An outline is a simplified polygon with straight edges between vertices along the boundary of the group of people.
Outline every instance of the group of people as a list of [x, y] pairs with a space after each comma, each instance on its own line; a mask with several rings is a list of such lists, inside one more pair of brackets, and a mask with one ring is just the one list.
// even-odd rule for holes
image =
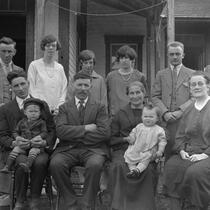
[[[135, 50], [126, 45], [121, 47], [117, 52], [118, 69], [112, 71], [107, 75], [106, 82], [94, 69], [96, 61], [95, 54], [89, 50], [82, 51], [79, 55], [79, 68], [67, 88], [67, 80], [62, 65], [55, 60], [56, 53], [61, 47], [59, 42], [53, 35], [47, 35], [42, 40], [40, 46], [44, 53], [44, 57], [30, 63], [27, 74], [20, 68], [13, 64], [12, 59], [15, 54], [15, 42], [7, 37], [0, 38], [0, 72], [1, 76], [0, 125], [0, 163], [1, 173], [6, 173], [11, 170], [15, 170], [15, 180], [16, 202], [14, 210], [20, 210], [24, 208], [28, 183], [30, 175], [31, 196], [30, 209], [35, 210], [39, 209], [39, 202], [42, 186], [47, 173], [51, 174], [58, 190], [64, 202], [64, 209], [73, 210], [95, 210], [95, 198], [99, 190], [102, 171], [107, 170], [104, 180], [107, 184], [107, 190], [111, 195], [110, 210], [155, 210], [155, 189], [157, 181], [156, 165], [159, 158], [165, 155], [166, 161], [164, 172], [164, 194], [169, 198], [171, 210], [182, 210], [183, 204], [190, 209], [207, 210], [210, 199], [210, 182], [208, 178], [210, 171], [210, 115], [209, 98], [210, 78], [203, 72], [195, 71], [185, 67], [182, 63], [184, 56], [184, 45], [178, 41], [168, 44], [168, 54], [169, 68], [158, 71], [150, 97], [145, 75], [133, 67], [137, 58]], [[74, 192], [70, 178], [71, 168], [77, 165], [85, 166], [83, 197], [79, 200]], [[59, 141], [55, 148], [56, 137]], [[108, 167], [103, 166], [108, 162]]]

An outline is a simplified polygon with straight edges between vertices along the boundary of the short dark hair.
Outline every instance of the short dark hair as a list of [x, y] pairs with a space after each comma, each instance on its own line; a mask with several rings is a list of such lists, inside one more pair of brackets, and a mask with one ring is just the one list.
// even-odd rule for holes
[[78, 72], [74, 75], [73, 80], [75, 81], [79, 79], [90, 79], [92, 82], [92, 78], [86, 71], [82, 70]]
[[9, 45], [12, 44], [13, 44], [15, 48], [16, 44], [16, 42], [12, 39], [9, 37], [2, 37], [0, 40], [0, 44], [3, 44], [1, 43]]
[[40, 109], [41, 111], [44, 107], [44, 105], [43, 101], [37, 98], [29, 98], [25, 100], [23, 106], [24, 110], [28, 107], [26, 106], [32, 105], [36, 105], [40, 107]]
[[61, 49], [61, 45], [59, 41], [54, 35], [50, 34], [45, 36], [44, 36], [41, 41], [40, 46], [41, 50], [43, 50], [44, 52], [45, 48], [45, 47], [48, 43], [57, 42], [57, 46], [56, 50], [60, 50]]
[[155, 106], [151, 101], [148, 101], [144, 106], [145, 109], [152, 110], [154, 109], [157, 115], [158, 119], [159, 122], [161, 118], [161, 109], [160, 111], [159, 107]]
[[81, 62], [86, 61], [92, 59], [93, 59], [94, 63], [95, 66], [95, 61], [96, 57], [95, 59], [95, 53], [92, 51], [87, 49], [82, 51], [79, 53], [78, 61], [80, 62], [83, 61]]
[[22, 77], [26, 79], [27, 81], [27, 76], [25, 72], [26, 71], [20, 70], [14, 70], [10, 72], [9, 72], [7, 76], [7, 79], [10, 84], [11, 84], [13, 79], [20, 77]]
[[169, 48], [170, 47], [181, 47], [184, 53], [184, 44], [181, 42], [175, 41], [170, 43], [169, 43], [167, 47], [168, 50]]
[[116, 53], [117, 61], [119, 61], [119, 59], [123, 57], [127, 57], [131, 60], [133, 60], [137, 58], [137, 55], [134, 49], [127, 45], [124, 45], [118, 49]]

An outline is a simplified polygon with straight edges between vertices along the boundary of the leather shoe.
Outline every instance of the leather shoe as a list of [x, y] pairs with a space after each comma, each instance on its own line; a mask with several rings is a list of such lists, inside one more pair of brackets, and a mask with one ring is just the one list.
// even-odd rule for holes
[[135, 169], [131, 170], [131, 171], [127, 173], [127, 178], [134, 179], [138, 179], [140, 177], [141, 173], [139, 170], [140, 169]]

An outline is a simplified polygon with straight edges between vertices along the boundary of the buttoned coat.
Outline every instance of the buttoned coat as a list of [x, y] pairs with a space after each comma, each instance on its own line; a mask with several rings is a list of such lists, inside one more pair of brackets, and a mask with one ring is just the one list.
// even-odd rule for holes
[[[59, 109], [59, 113], [56, 119], [56, 129], [57, 135], [60, 141], [57, 148], [53, 154], [53, 156], [58, 153], [64, 151], [69, 150], [69, 148], [81, 148], [77, 145], [81, 145], [86, 148], [98, 154], [105, 155], [109, 155], [108, 148], [108, 143], [110, 135], [110, 132], [108, 116], [105, 105], [97, 102], [89, 98], [85, 106], [84, 124], [82, 126], [79, 120], [79, 113], [75, 103], [74, 97], [72, 100], [68, 101], [62, 105], [61, 105]], [[88, 124], [96, 124], [97, 128], [95, 132], [87, 132], [84, 126]]]
[[[163, 115], [167, 111], [171, 112], [170, 107], [172, 99], [172, 78], [171, 69], [169, 68], [165, 68], [167, 69], [162, 70], [157, 73], [156, 79], [152, 87], [151, 96], [152, 96], [152, 100], [155, 105], [159, 107]], [[183, 112], [192, 102], [192, 101], [189, 88], [189, 79], [193, 73], [195, 71], [193, 70], [188, 68], [183, 65], [182, 64], [177, 80], [176, 89], [175, 87], [176, 102], [177, 108], [181, 109]]]

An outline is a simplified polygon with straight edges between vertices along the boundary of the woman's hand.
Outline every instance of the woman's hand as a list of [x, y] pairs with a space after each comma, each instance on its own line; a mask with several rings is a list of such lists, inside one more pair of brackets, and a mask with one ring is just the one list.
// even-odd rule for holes
[[180, 153], [180, 155], [183, 160], [188, 159], [190, 158], [188, 157], [190, 157], [188, 153], [183, 150], [181, 150]]
[[124, 141], [130, 143], [128, 144], [133, 144], [135, 142], [132, 142], [132, 140], [130, 136], [126, 136], [128, 137], [123, 137], [123, 139]]
[[207, 157], [209, 156], [204, 153], [200, 154], [194, 154], [189, 157], [189, 160], [193, 162], [199, 161], [204, 159], [209, 158]]
[[36, 136], [30, 140], [31, 142], [31, 146], [36, 148], [45, 147], [46, 145], [46, 141], [42, 139], [43, 138], [39, 135], [37, 136]]

